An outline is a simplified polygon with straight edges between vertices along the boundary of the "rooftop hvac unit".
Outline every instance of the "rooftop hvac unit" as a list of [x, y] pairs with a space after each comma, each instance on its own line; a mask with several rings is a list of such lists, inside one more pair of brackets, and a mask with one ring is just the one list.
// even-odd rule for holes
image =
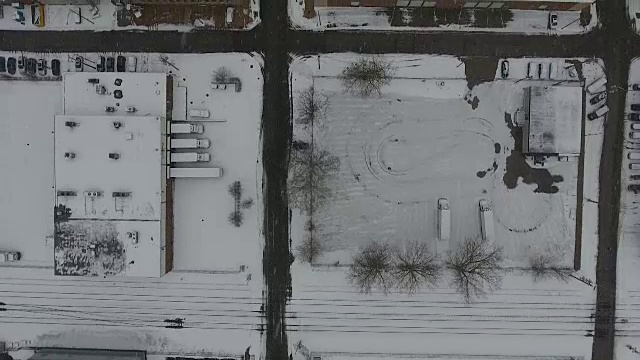
[[108, 158], [114, 160], [118, 160], [120, 158], [120, 154], [116, 153], [109, 153]]
[[127, 232], [126, 235], [128, 239], [131, 239], [133, 244], [137, 244], [138, 242], [138, 232], [136, 231], [130, 231], [132, 232]]
[[74, 159], [76, 156], [77, 155], [73, 152], [65, 152], [64, 157], [68, 159]]
[[113, 126], [116, 130], [121, 128], [123, 125], [122, 123], [118, 121], [114, 121], [113, 124]]
[[100, 197], [102, 194], [102, 192], [98, 191], [85, 191], [83, 196], [95, 198], [96, 197]]
[[122, 191], [118, 192], [114, 192], [112, 193], [112, 197], [117, 198], [122, 198], [129, 197], [131, 196], [131, 192], [127, 192]]
[[65, 121], [65, 126], [70, 127], [68, 128], [73, 128], [78, 126], [79, 124], [77, 122], [73, 121]]
[[77, 195], [76, 191], [66, 190], [58, 190], [57, 192], [57, 196], [61, 196], [66, 197], [75, 196]]
[[322, 360], [322, 357], [320, 356], [312, 356], [312, 360]]

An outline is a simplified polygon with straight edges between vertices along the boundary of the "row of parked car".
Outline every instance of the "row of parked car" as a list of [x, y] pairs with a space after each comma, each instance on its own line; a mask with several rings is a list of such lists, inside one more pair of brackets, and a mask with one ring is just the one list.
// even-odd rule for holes
[[[640, 104], [636, 103], [632, 103], [630, 106], [630, 111], [628, 119], [631, 121], [630, 127], [629, 138], [632, 141], [640, 141]], [[636, 150], [630, 150], [627, 154], [627, 159], [630, 161], [628, 166], [631, 171], [640, 171], [640, 149]], [[628, 191], [632, 191], [636, 194], [640, 193], [640, 183], [630, 183], [628, 186]], [[631, 173], [629, 181], [640, 181], [640, 174]], [[640, 84], [632, 84], [632, 91], [640, 91]]]
[[81, 72], [85, 70], [85, 66], [93, 69], [99, 72], [135, 72], [137, 69], [137, 59], [134, 55], [127, 58], [121, 55], [120, 55], [116, 57], [107, 56], [109, 57], [100, 56], [97, 62], [95, 62], [85, 57], [80, 56], [76, 56], [74, 62], [74, 70], [77, 72]]
[[18, 58], [12, 57], [7, 58], [0, 56], [0, 74], [7, 73], [14, 76], [17, 72], [33, 76], [39, 75], [40, 76], [47, 76], [49, 68], [50, 69], [53, 76], [61, 76], [61, 64], [59, 59], [52, 59], [50, 64], [44, 59], [27, 58], [23, 56], [19, 56]]

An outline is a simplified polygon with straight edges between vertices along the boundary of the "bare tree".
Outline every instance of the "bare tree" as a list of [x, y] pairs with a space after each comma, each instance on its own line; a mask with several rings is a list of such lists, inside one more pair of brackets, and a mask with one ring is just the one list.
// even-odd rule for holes
[[290, 165], [291, 174], [289, 178], [288, 188], [290, 201], [292, 205], [305, 211], [311, 213], [321, 205], [327, 199], [331, 192], [329, 185], [329, 179], [339, 168], [339, 159], [323, 149], [319, 149], [314, 145], [307, 149], [294, 149], [291, 154]]
[[376, 242], [371, 242], [355, 256], [352, 263], [347, 276], [349, 282], [356, 286], [362, 293], [370, 293], [374, 287], [386, 293], [393, 287], [394, 280], [392, 274], [393, 267], [392, 250], [389, 245]]
[[410, 243], [402, 249], [396, 248], [394, 254], [394, 260], [393, 275], [395, 279], [397, 288], [402, 291], [405, 291], [411, 294], [415, 292], [425, 285], [432, 287], [436, 286], [440, 279], [442, 274], [442, 270], [436, 255], [430, 252], [426, 243], [417, 241]]
[[572, 277], [573, 271], [571, 268], [563, 267], [560, 263], [559, 257], [549, 252], [544, 253], [535, 253], [530, 255], [528, 261], [528, 266], [527, 270], [530, 274], [535, 282], [552, 279], [560, 280], [566, 282]]
[[346, 91], [365, 97], [375, 94], [380, 95], [382, 87], [389, 84], [395, 72], [395, 69], [390, 62], [379, 56], [372, 56], [370, 57], [362, 57], [349, 64], [341, 73], [339, 77]]
[[297, 122], [305, 126], [313, 126], [314, 122], [324, 119], [326, 115], [329, 105], [328, 97], [322, 92], [317, 92], [312, 84], [311, 86], [299, 92], [296, 104], [297, 118]]
[[500, 288], [502, 281], [502, 277], [500, 265], [503, 259], [502, 254], [502, 248], [481, 238], [467, 238], [455, 252], [450, 252], [444, 266], [453, 272], [451, 284], [464, 298], [466, 302], [471, 302], [473, 298], [485, 296], [487, 292]]
[[305, 225], [305, 229], [306, 233], [303, 241], [296, 249], [298, 257], [299, 257], [305, 262], [312, 264], [325, 252], [325, 248], [322, 242], [319, 234], [315, 224], [314, 224], [310, 218]]
[[242, 224], [244, 219], [244, 215], [241, 211], [237, 210], [232, 212], [231, 212], [228, 217], [229, 222], [233, 225], [239, 228]]
[[223, 66], [215, 70], [213, 74], [213, 78], [214, 82], [222, 84], [225, 84], [231, 82], [231, 77], [232, 79], [233, 75], [229, 69]]

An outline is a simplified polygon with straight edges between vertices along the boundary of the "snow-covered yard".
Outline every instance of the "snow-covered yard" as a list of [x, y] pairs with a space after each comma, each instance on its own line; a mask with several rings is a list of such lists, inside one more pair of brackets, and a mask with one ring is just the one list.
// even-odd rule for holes
[[[340, 159], [339, 171], [330, 179], [331, 196], [314, 215], [317, 238], [326, 249], [313, 268], [297, 259], [292, 268], [293, 284], [289, 327], [293, 352], [299, 340], [312, 353], [331, 359], [355, 357], [368, 359], [393, 354], [422, 357], [480, 355], [489, 358], [501, 355], [590, 356], [592, 323], [591, 315], [595, 310], [595, 293], [591, 287], [576, 280], [535, 282], [519, 268], [527, 266], [529, 254], [544, 251], [561, 257], [564, 266], [574, 267], [578, 194], [578, 157], [542, 170], [531, 169], [521, 152], [522, 134], [516, 129], [514, 112], [523, 104], [524, 88], [532, 85], [577, 84], [578, 75], [570, 76], [564, 59], [508, 59], [511, 66], [507, 78], [501, 78], [500, 67], [494, 68], [494, 80], [468, 87], [465, 62], [451, 56], [383, 55], [397, 68], [393, 78], [380, 95], [366, 98], [344, 92], [336, 75], [358, 55], [349, 54], [328, 54], [294, 59], [291, 69], [294, 120], [297, 116], [296, 100], [302, 90], [311, 87], [328, 97], [327, 116], [314, 127], [314, 143]], [[478, 203], [481, 198], [492, 201], [495, 220], [495, 243], [503, 248], [506, 268], [512, 267], [503, 279], [502, 288], [471, 304], [464, 303], [446, 277], [434, 289], [423, 289], [412, 296], [400, 293], [363, 295], [346, 280], [347, 267], [357, 251], [373, 241], [402, 246], [411, 240], [425, 243], [442, 260], [466, 238], [481, 236]], [[584, 192], [580, 196], [596, 199], [603, 119], [584, 120]], [[574, 275], [594, 280], [597, 239], [597, 205], [584, 200], [582, 211], [581, 270]], [[437, 240], [436, 201], [446, 197], [451, 205], [451, 240]], [[554, 81], [525, 79], [528, 62], [556, 63], [561, 70]], [[304, 241], [306, 216], [294, 209], [291, 233], [294, 250]], [[580, 62], [586, 84], [604, 75], [601, 61], [573, 59]], [[310, 131], [294, 124], [294, 140], [309, 141]], [[587, 102], [583, 110], [584, 116], [594, 110]], [[381, 335], [380, 341], [358, 341]], [[503, 341], [509, 335], [509, 346]]]
[[[548, 22], [549, 12], [541, 10], [512, 10], [512, 19], [503, 27], [477, 27], [473, 25], [473, 13], [469, 13], [467, 21], [461, 21], [459, 15], [447, 21], [434, 16], [434, 9], [426, 9], [420, 14], [419, 9], [401, 8], [343, 7], [315, 7], [316, 16], [312, 18], [304, 18], [304, 0], [289, 0], [289, 16], [294, 26], [302, 29], [319, 31], [332, 30], [359, 29], [405, 31], [474, 31], [509, 32], [533, 34], [544, 34], [565, 35], [585, 33], [591, 31], [598, 23], [595, 2], [590, 9], [591, 16], [585, 26], [581, 26], [580, 11], [558, 11], [558, 28], [553, 30], [548, 28]], [[426, 14], [429, 19], [421, 19]]]

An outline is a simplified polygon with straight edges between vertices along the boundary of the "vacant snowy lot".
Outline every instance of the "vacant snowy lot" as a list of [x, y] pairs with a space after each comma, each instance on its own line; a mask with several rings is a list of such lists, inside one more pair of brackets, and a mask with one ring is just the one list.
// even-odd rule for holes
[[[396, 68], [395, 76], [379, 95], [366, 99], [343, 92], [336, 75], [357, 56], [350, 54], [328, 54], [317, 57], [300, 58], [293, 61], [291, 77], [295, 119], [299, 114], [295, 107], [300, 91], [311, 86], [326, 95], [329, 103], [325, 119], [316, 123], [313, 141], [340, 159], [339, 171], [330, 179], [331, 196], [315, 215], [317, 237], [328, 249], [314, 267], [303, 263], [298, 255], [292, 267], [293, 294], [288, 311], [288, 331], [294, 358], [303, 359], [305, 353], [329, 359], [378, 359], [394, 357], [441, 359], [501, 359], [524, 358], [557, 359], [588, 359], [591, 353], [595, 294], [589, 280], [594, 279], [597, 238], [597, 204], [577, 200], [598, 198], [598, 172], [604, 119], [583, 122], [584, 148], [583, 157], [561, 162], [547, 170], [531, 169], [520, 152], [522, 135], [513, 125], [513, 114], [523, 101], [523, 88], [532, 85], [549, 85], [563, 81], [583, 81], [588, 84], [603, 75], [603, 66], [598, 60], [573, 59], [581, 64], [581, 75], [562, 70], [555, 81], [525, 79], [528, 62], [556, 63], [563, 70], [565, 59], [510, 59], [509, 76], [501, 78], [499, 63], [487, 65], [496, 73], [482, 77], [488, 82], [468, 86], [469, 65], [455, 58], [439, 56], [387, 55]], [[462, 239], [480, 235], [479, 198], [493, 202], [496, 243], [504, 248], [504, 267], [513, 267], [502, 276], [502, 287], [468, 303], [459, 296], [447, 273], [433, 288], [421, 288], [412, 296], [401, 292], [362, 294], [345, 277], [354, 252], [372, 241], [401, 245], [409, 240], [425, 243], [443, 259], [447, 250], [454, 250]], [[573, 266], [578, 205], [582, 206], [580, 270], [565, 282], [554, 278], [536, 282], [519, 266], [526, 266], [528, 253], [542, 249], [562, 256], [564, 266]], [[436, 200], [444, 196], [451, 202], [451, 240], [443, 243], [436, 235]], [[291, 237], [296, 249], [306, 236], [305, 223], [308, 217], [294, 210]], [[310, 131], [295, 123], [293, 140], [310, 141]], [[583, 176], [582, 194], [578, 195], [578, 177]], [[586, 103], [584, 113], [593, 112], [594, 106]], [[584, 166], [579, 175], [580, 160]]]
[[[522, 265], [531, 251], [552, 252], [563, 257], [567, 265], [572, 264], [574, 254], [577, 171], [578, 161], [562, 163], [547, 171], [531, 172], [520, 151], [522, 134], [512, 125], [511, 114], [522, 101], [524, 82], [501, 81], [482, 84], [469, 93], [464, 76], [464, 64], [457, 68], [439, 63], [430, 70], [415, 58], [401, 57], [393, 63], [398, 67], [396, 77], [379, 97], [365, 98], [343, 92], [339, 80], [335, 76], [344, 63], [332, 56], [322, 57], [319, 74], [310, 78], [309, 73], [318, 64], [316, 59], [295, 63], [293, 78], [294, 93], [312, 84], [327, 96], [330, 104], [324, 123], [315, 129], [315, 141], [340, 159], [340, 170], [332, 182], [333, 193], [330, 202], [317, 213], [321, 236], [329, 251], [321, 263], [349, 263], [348, 254], [373, 240], [402, 244], [408, 241], [427, 242], [436, 253], [442, 254], [463, 240], [480, 236], [479, 199], [491, 200], [494, 205], [496, 240], [512, 265]], [[438, 198], [448, 198], [451, 204], [451, 241], [437, 240], [437, 202]], [[449, 66], [452, 71], [433, 72], [435, 68]]]

